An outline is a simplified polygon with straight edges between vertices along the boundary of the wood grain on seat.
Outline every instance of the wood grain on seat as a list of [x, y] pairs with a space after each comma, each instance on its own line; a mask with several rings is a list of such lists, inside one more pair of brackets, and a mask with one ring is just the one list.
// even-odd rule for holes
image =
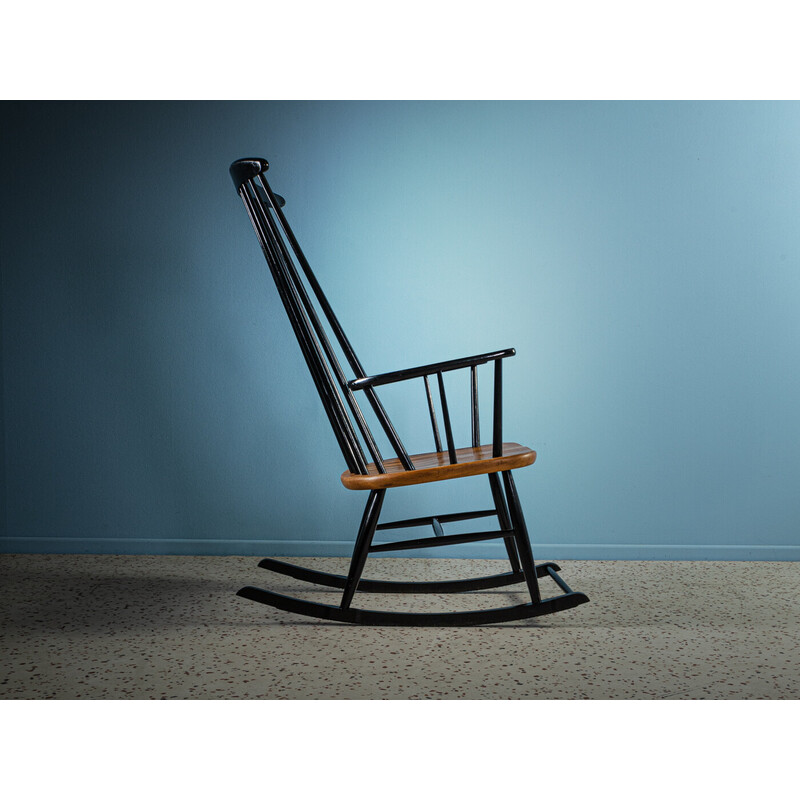
[[529, 448], [516, 443], [503, 443], [501, 456], [492, 458], [492, 444], [456, 449], [457, 464], [450, 464], [447, 452], [418, 454], [410, 456], [415, 470], [405, 470], [397, 458], [384, 460], [386, 473], [379, 473], [373, 462], [368, 464], [368, 475], [355, 474], [345, 470], [341, 477], [341, 481], [346, 488], [356, 490], [369, 490], [412, 485], [474, 475], [484, 474], [515, 469], [533, 464], [537, 453]]

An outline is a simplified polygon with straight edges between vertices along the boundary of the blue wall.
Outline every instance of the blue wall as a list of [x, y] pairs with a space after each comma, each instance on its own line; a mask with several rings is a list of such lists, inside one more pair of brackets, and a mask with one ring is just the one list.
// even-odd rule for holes
[[[376, 372], [513, 345], [519, 354], [506, 364], [506, 436], [538, 449], [537, 464], [517, 474], [538, 558], [798, 558], [800, 543], [800, 103], [302, 102], [154, 103], [2, 103], [2, 246], [4, 510], [3, 551], [348, 555], [365, 496], [345, 490], [337, 479], [343, 465], [226, 167], [239, 156], [262, 155], [271, 161], [271, 185], [288, 199], [288, 218], [368, 370]], [[485, 478], [390, 492], [384, 518], [489, 503]], [[503, 549], [487, 543], [448, 554], [500, 557]], [[397, 395], [400, 430], [415, 421], [409, 397]]]

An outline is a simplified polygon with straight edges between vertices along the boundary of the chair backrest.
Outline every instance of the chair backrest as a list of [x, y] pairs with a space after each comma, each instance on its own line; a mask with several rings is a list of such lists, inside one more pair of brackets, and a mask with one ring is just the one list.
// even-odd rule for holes
[[[383, 458], [373, 435], [345, 375], [319, 313], [321, 313], [356, 379], [367, 376], [353, 348], [327, 300], [282, 211], [283, 199], [272, 191], [264, 175], [269, 163], [261, 158], [239, 159], [231, 165], [230, 172], [238, 192], [247, 210], [282, 301], [349, 470], [357, 474], [367, 474], [367, 463], [362, 440], [379, 473], [385, 472]], [[369, 387], [363, 391], [404, 469], [415, 469], [386, 412], [373, 389]]]

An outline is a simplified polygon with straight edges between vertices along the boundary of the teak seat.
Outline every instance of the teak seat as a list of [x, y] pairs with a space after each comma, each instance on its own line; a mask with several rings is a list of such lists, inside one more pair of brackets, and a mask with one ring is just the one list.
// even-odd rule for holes
[[[347, 467], [340, 480], [347, 489], [369, 491], [347, 576], [326, 573], [265, 557], [257, 566], [307, 582], [342, 589], [339, 606], [312, 602], [248, 585], [236, 594], [285, 611], [340, 622], [371, 625], [454, 626], [489, 624], [529, 618], [571, 608], [588, 601], [587, 595], [572, 591], [559, 574], [560, 568], [552, 562], [535, 564], [512, 471], [533, 464], [537, 455], [531, 448], [502, 439], [502, 364], [516, 352], [508, 349], [376, 375], [367, 375], [316, 279], [282, 211], [284, 199], [273, 192], [264, 176], [269, 164], [263, 158], [245, 158], [232, 163], [229, 171], [249, 216]], [[503, 539], [503, 541], [511, 571], [478, 578], [444, 581], [410, 582], [361, 579], [368, 554]], [[492, 508], [378, 523], [387, 489], [487, 474], [492, 501]], [[458, 612], [426, 613], [393, 612], [351, 608], [355, 592], [406, 593], [439, 593], [468, 592], [516, 584], [525, 583], [531, 602], [493, 609]], [[378, 387], [418, 379], [422, 379], [436, 451], [410, 456], [376, 392]], [[471, 445], [456, 448], [443, 377], [444, 373], [469, 370]], [[493, 367], [492, 434], [491, 444], [481, 444], [478, 392], [478, 367], [489, 364]], [[376, 531], [430, 526], [434, 535], [373, 545]], [[487, 517], [496, 519], [499, 527], [488, 531], [445, 534], [443, 525]], [[383, 458], [377, 439], [356, 397], [363, 395], [395, 457]], [[538, 578], [551, 577], [562, 593], [542, 600]], [[445, 439], [442, 444], [430, 379], [436, 379]], [[352, 378], [345, 374], [337, 349], [349, 366]]]
[[409, 456], [415, 469], [406, 470], [399, 458], [383, 460], [385, 472], [381, 473], [375, 463], [367, 464], [367, 475], [345, 471], [341, 477], [342, 484], [349, 489], [376, 489], [406, 486], [467, 476], [494, 473], [531, 465], [536, 459], [535, 451], [515, 443], [502, 443], [501, 456], [493, 457], [491, 445], [455, 449], [457, 463], [450, 463], [448, 454], [440, 451]]

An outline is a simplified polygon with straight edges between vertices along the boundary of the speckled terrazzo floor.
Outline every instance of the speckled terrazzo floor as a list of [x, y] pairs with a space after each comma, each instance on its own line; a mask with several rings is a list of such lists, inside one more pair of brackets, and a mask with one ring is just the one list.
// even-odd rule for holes
[[[800, 566], [791, 562], [695, 562], [561, 561], [564, 577], [573, 588], [589, 595], [591, 603], [543, 618], [478, 628], [378, 628], [349, 626], [293, 616], [234, 596], [237, 588], [249, 584], [336, 604], [339, 590], [320, 588], [256, 568], [254, 557], [59, 555], [4, 555], [0, 557], [0, 699], [800, 699]], [[457, 559], [373, 559], [368, 562], [364, 577], [395, 579], [452, 579], [506, 570], [504, 562]], [[357, 606], [421, 611], [492, 607], [526, 601], [525, 595], [510, 587], [469, 595], [357, 595]], [[345, 573], [348, 559], [287, 559], [314, 569]], [[550, 580], [541, 580], [545, 597], [560, 592]]]

